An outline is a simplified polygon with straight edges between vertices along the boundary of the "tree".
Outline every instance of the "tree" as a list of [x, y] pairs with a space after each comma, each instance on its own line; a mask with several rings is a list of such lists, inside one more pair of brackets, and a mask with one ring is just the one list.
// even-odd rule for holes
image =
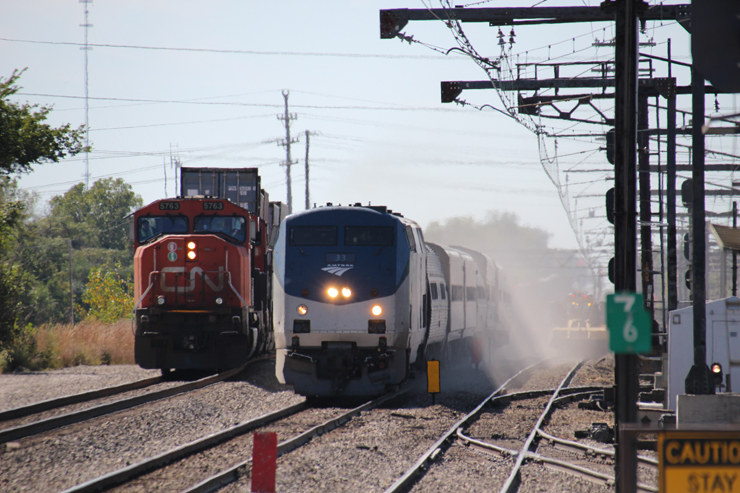
[[31, 301], [31, 276], [26, 272], [19, 263], [10, 260], [11, 255], [15, 250], [17, 242], [17, 234], [22, 225], [27, 206], [18, 190], [16, 180], [10, 180], [6, 177], [0, 177], [0, 347], [8, 344], [17, 335], [25, 320]]
[[89, 150], [83, 145], [84, 135], [84, 125], [73, 130], [69, 124], [56, 128], [44, 123], [52, 109], [50, 106], [22, 104], [10, 101], [9, 97], [17, 93], [21, 88], [14, 85], [25, 70], [15, 71], [6, 80], [0, 79], [0, 175], [8, 175], [14, 173], [31, 172], [32, 165], [50, 162], [57, 162], [61, 159]]
[[76, 247], [89, 247], [120, 250], [126, 250], [129, 245], [126, 216], [144, 204], [141, 197], [133, 192], [132, 187], [122, 179], [106, 178], [97, 181], [86, 191], [83, 182], [74, 186], [62, 196], [56, 196], [50, 201], [51, 211], [49, 218], [50, 232], [52, 236], [68, 238], [72, 238]]
[[115, 268], [105, 264], [91, 270], [85, 292], [82, 296], [82, 301], [89, 306], [86, 315], [106, 323], [112, 323], [126, 317], [130, 317], [134, 306], [133, 291], [131, 279], [122, 277], [122, 266], [116, 263]]

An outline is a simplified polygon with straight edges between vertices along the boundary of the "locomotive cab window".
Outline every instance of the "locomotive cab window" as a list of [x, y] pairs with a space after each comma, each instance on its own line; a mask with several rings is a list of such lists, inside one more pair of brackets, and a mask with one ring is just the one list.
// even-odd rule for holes
[[388, 226], [346, 226], [344, 233], [344, 242], [345, 246], [393, 246], [393, 228]]
[[194, 223], [194, 232], [205, 234], [218, 234], [225, 235], [239, 242], [245, 241], [246, 235], [247, 222], [245, 218], [241, 216], [229, 216], [207, 215], [202, 215], [195, 218]]
[[180, 215], [168, 215], [166, 216], [143, 216], [138, 218], [137, 225], [137, 230], [138, 240], [140, 243], [145, 242], [159, 235], [168, 234], [180, 234], [188, 232], [188, 220], [186, 216]]
[[404, 228], [409, 246], [409, 247], [412, 252], [416, 252], [416, 244], [411, 226], [406, 225]]
[[290, 245], [295, 246], [336, 246], [338, 239], [338, 228], [335, 226], [293, 226], [290, 230]]

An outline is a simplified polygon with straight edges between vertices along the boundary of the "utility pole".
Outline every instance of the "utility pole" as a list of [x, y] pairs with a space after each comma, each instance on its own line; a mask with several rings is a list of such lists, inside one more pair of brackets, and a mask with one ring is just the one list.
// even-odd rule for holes
[[84, 51], [85, 87], [85, 145], [86, 149], [85, 154], [85, 185], [86, 190], [89, 190], [89, 180], [90, 176], [89, 169], [89, 145], [89, 89], [88, 66], [88, 52], [93, 49], [88, 44], [88, 29], [94, 26], [88, 22], [89, 9], [88, 4], [94, 0], [79, 0], [84, 6], [85, 22], [79, 26], [84, 28], [84, 46], [79, 48]]
[[305, 168], [305, 210], [310, 210], [310, 197], [309, 174], [309, 153], [310, 137], [310, 133], [307, 129], [305, 132], [306, 140]]
[[[732, 252], [732, 296], [735, 297], [737, 296], [737, 273], [738, 269], [737, 260], [737, 250], [733, 249]], [[737, 227], [737, 202], [733, 201], [732, 215], [733, 219], [733, 228], [736, 229]]]
[[286, 161], [280, 164], [286, 166], [287, 194], [286, 200], [289, 214], [292, 213], [292, 192], [291, 169], [291, 164], [297, 164], [297, 162], [293, 162], [291, 156], [291, 145], [299, 141], [296, 139], [291, 139], [290, 130], [290, 121], [297, 119], [297, 115], [289, 113], [288, 104], [289, 91], [285, 90], [282, 93], [284, 98], [285, 110], [284, 115], [276, 115], [279, 120], [284, 121], [286, 133], [286, 137], [284, 141], [279, 141], [278, 145], [286, 147]]
[[714, 394], [715, 389], [712, 376], [706, 362], [706, 282], [705, 195], [704, 184], [705, 146], [703, 128], [705, 117], [705, 82], [703, 76], [695, 66], [692, 69], [692, 162], [693, 166], [692, 179], [692, 254], [691, 279], [693, 314], [693, 324], [694, 362], [685, 380], [685, 393], [690, 394]]
[[70, 324], [75, 325], [74, 310], [73, 280], [72, 259], [72, 240], [70, 239], [68, 240], [69, 254], [69, 283], [70, 305]]

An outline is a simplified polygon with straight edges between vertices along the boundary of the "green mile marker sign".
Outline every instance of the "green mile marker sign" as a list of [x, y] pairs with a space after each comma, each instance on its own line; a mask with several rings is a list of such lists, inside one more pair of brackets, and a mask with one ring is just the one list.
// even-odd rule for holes
[[648, 354], [651, 350], [651, 342], [652, 322], [649, 312], [644, 309], [643, 294], [628, 292], [621, 292], [607, 296], [606, 310], [607, 326], [609, 333], [609, 346], [611, 351], [620, 354]]

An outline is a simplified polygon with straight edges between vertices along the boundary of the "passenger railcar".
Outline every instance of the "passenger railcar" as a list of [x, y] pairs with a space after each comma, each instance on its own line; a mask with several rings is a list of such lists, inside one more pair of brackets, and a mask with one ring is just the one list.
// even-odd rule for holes
[[296, 392], [305, 395], [373, 395], [402, 383], [409, 376], [411, 365], [428, 357], [459, 356], [469, 349], [472, 338], [485, 333], [488, 325], [488, 293], [497, 292], [486, 284], [485, 266], [478, 265], [475, 257], [461, 250], [426, 243], [418, 224], [381, 206], [356, 206], [329, 206], [288, 216], [281, 225], [274, 251], [273, 295], [276, 347], [276, 374], [279, 382], [292, 384]]
[[[199, 195], [204, 191], [218, 195], [218, 188], [212, 188], [211, 182], [229, 178], [221, 169], [191, 170], [183, 168], [183, 189], [194, 196], [158, 200], [135, 212], [133, 218], [135, 306], [134, 310], [135, 360], [141, 367], [151, 369], [225, 369], [239, 367], [252, 356], [273, 347], [269, 291], [271, 264], [267, 249], [270, 238], [270, 223], [266, 222], [266, 194], [259, 189], [259, 180], [254, 169], [229, 170], [241, 177], [242, 205], [223, 197]], [[267, 206], [279, 215], [282, 208]], [[191, 184], [196, 177], [199, 185]]]

